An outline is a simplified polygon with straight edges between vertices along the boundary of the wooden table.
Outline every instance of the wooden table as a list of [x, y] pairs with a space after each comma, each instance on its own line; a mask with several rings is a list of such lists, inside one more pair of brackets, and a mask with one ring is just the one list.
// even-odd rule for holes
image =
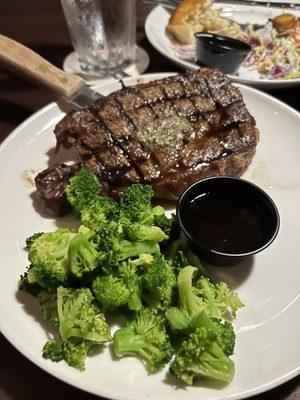
[[[55, 65], [61, 67], [64, 58], [72, 49], [61, 8], [59, 0], [28, 0], [24, 1], [16, 0], [5, 1], [0, 0], [0, 21], [1, 33], [25, 44], [39, 53]], [[37, 367], [20, 354], [4, 337], [0, 334], [0, 400], [51, 400], [55, 399], [90, 400], [97, 398], [78, 390], [49, 375]], [[0, 73], [0, 143], [6, 138], [15, 127], [37, 110], [51, 101], [55, 100], [54, 96], [46, 90], [32, 85], [1, 68]], [[170, 63], [154, 50], [146, 39], [143, 27], [145, 18], [152, 7], [138, 0], [138, 42], [149, 54], [151, 61], [148, 72], [171, 71], [177, 71], [176, 67]], [[300, 400], [300, 376], [270, 392], [252, 398], [258, 400]], [[300, 110], [299, 87], [292, 89], [279, 91], [270, 93], [299, 110]]]

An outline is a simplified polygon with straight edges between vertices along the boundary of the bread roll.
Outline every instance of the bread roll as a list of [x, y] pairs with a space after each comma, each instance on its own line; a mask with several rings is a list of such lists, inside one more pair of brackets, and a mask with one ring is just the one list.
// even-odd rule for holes
[[167, 27], [167, 32], [173, 36], [178, 41], [183, 44], [195, 44], [194, 32], [207, 32], [216, 33], [222, 35], [226, 35], [235, 38], [242, 39], [242, 31], [239, 25], [231, 20], [220, 17], [221, 10], [215, 10], [211, 9], [212, 0], [183, 0], [176, 8], [170, 18]]

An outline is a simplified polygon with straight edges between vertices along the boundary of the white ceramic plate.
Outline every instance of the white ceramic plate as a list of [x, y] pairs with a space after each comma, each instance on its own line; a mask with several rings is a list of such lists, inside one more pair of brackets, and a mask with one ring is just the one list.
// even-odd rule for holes
[[[195, 63], [184, 61], [178, 58], [175, 54], [172, 48], [172, 38], [166, 33], [166, 29], [170, 15], [170, 11], [160, 6], [158, 6], [151, 11], [146, 20], [145, 25], [146, 36], [155, 49], [175, 64], [187, 70], [195, 70], [199, 68]], [[258, 24], [265, 24], [269, 18], [272, 18], [282, 13], [282, 10], [275, 8], [247, 6], [235, 6], [219, 3], [212, 6], [216, 9], [223, 8], [222, 16], [229, 18], [241, 24], [249, 23]], [[238, 71], [236, 75], [229, 75], [233, 81], [257, 87], [261, 89], [277, 89], [295, 86], [300, 84], [300, 78], [294, 79], [270, 80], [271, 79], [260, 78], [257, 71], [250, 71], [242, 66]], [[293, 11], [294, 14], [300, 17], [300, 12]]]
[[[122, 400], [193, 400], [240, 399], [272, 388], [297, 375], [300, 369], [300, 305], [299, 292], [300, 284], [299, 261], [300, 225], [299, 213], [300, 195], [300, 137], [299, 133], [300, 117], [298, 113], [277, 100], [254, 89], [241, 86], [246, 104], [255, 117], [261, 133], [256, 155], [245, 177], [265, 189], [277, 204], [281, 218], [281, 227], [275, 242], [267, 249], [245, 264], [230, 268], [213, 268], [211, 272], [229, 283], [232, 288], [237, 290], [246, 305], [239, 313], [234, 325], [237, 333], [237, 344], [234, 360], [236, 364], [236, 375], [231, 384], [224, 387], [198, 386], [186, 388], [176, 386], [176, 380], [167, 376], [167, 368], [161, 373], [149, 376], [141, 362], [133, 358], [113, 359], [107, 347], [100, 355], [88, 358], [85, 372], [79, 372], [62, 362], [56, 363], [43, 359], [41, 353], [50, 326], [42, 320], [36, 301], [27, 294], [17, 292], [17, 283], [27, 264], [26, 254], [24, 250], [25, 238], [35, 232], [53, 230], [60, 226], [69, 226], [74, 222], [71, 217], [55, 219], [43, 216], [34, 209], [31, 195], [33, 190], [28, 177], [32, 173], [31, 168], [39, 172], [51, 163], [72, 159], [72, 151], [55, 156], [53, 150], [55, 143], [53, 127], [64, 116], [58, 104], [52, 103], [36, 113], [13, 132], [0, 148], [0, 183], [1, 233], [0, 328], [9, 341], [22, 353], [37, 365], [56, 377], [77, 387], [104, 397]], [[105, 94], [120, 87], [118, 82], [113, 82], [101, 87], [100, 91]], [[141, 77], [138, 81], [152, 80], [167, 74], [154, 74]], [[129, 78], [126, 83], [134, 83], [137, 79]], [[27, 179], [23, 178], [27, 170]]]

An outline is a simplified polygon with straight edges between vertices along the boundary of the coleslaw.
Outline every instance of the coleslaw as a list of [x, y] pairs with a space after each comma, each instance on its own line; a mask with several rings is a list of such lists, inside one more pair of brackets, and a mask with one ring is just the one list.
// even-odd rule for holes
[[256, 70], [264, 77], [268, 79], [291, 79], [300, 77], [300, 28], [298, 27], [292, 30], [286, 35], [279, 34], [273, 27], [271, 20], [260, 30], [254, 31], [251, 25], [248, 26], [249, 43], [252, 47], [252, 50], [243, 62], [243, 66], [252, 70]]

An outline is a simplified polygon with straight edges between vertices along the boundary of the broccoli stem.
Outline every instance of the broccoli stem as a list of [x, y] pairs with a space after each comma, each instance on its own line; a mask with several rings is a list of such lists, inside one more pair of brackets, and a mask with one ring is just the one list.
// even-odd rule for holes
[[188, 266], [181, 270], [178, 276], [178, 288], [179, 292], [180, 308], [187, 311], [188, 315], [192, 317], [194, 315], [199, 312], [199, 304], [197, 296], [194, 294], [193, 290], [192, 281], [194, 273], [197, 271], [197, 268]]
[[187, 315], [176, 307], [171, 307], [173, 308], [168, 309], [166, 313], [166, 317], [170, 325], [173, 330], [184, 330], [188, 328], [190, 326], [191, 320]]

